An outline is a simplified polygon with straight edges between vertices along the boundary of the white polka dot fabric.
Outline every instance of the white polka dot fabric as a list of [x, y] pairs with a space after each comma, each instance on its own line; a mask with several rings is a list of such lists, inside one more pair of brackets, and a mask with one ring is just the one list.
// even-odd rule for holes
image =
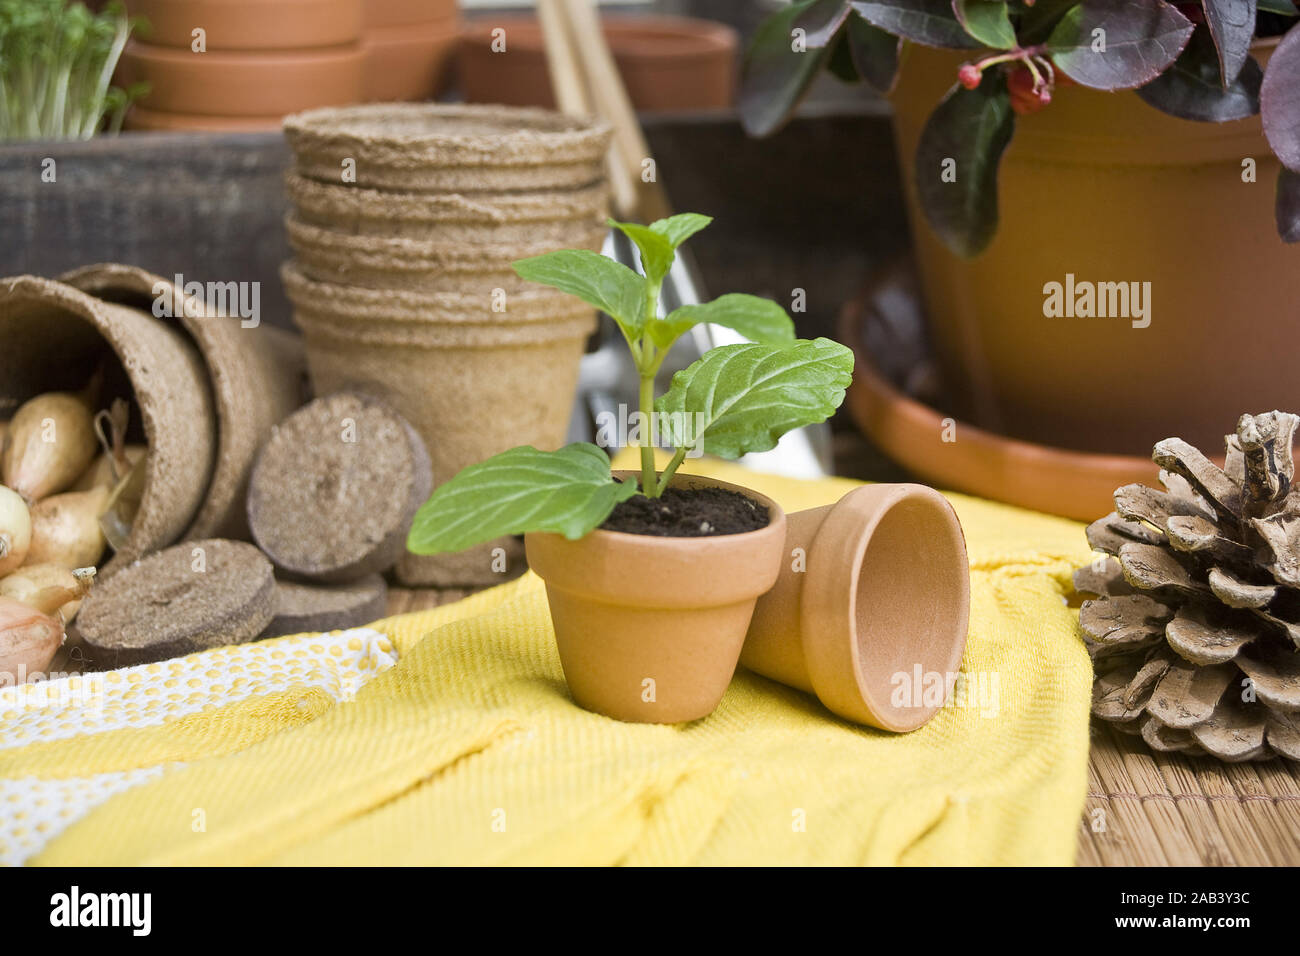
[[[163, 662], [0, 688], [0, 754], [34, 744], [124, 729], [157, 726], [200, 712], [290, 688], [322, 690], [336, 701], [349, 701], [363, 684], [397, 663], [397, 651], [387, 636], [371, 629], [362, 628], [323, 634], [307, 634], [211, 650]], [[78, 777], [0, 777], [0, 865], [19, 865], [40, 851], [50, 839], [109, 797], [162, 775], [167, 768], [159, 766]]]

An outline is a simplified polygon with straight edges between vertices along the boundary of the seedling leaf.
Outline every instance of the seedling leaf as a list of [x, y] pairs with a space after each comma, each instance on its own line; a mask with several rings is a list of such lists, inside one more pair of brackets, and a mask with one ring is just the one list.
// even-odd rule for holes
[[603, 311], [616, 321], [630, 338], [638, 337], [643, 326], [643, 309], [645, 297], [645, 280], [634, 271], [612, 259], [588, 250], [560, 250], [533, 257], [515, 261], [513, 267], [516, 273], [527, 280], [550, 286], [573, 295]]

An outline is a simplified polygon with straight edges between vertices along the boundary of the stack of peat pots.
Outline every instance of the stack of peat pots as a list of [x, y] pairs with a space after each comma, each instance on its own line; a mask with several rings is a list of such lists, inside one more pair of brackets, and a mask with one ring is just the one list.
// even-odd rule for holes
[[[428, 447], [435, 486], [475, 462], [519, 444], [555, 449], [564, 443], [586, 339], [595, 328], [595, 312], [576, 298], [522, 281], [511, 268], [512, 261], [562, 248], [601, 249], [608, 201], [603, 164], [611, 132], [604, 124], [537, 109], [416, 104], [387, 104], [311, 111], [287, 118], [284, 128], [296, 161], [286, 180], [291, 209], [285, 220], [295, 258], [281, 270], [296, 322], [304, 333], [310, 374], [317, 395], [353, 385], [380, 392], [416, 428]], [[492, 583], [522, 564], [522, 547], [511, 537], [458, 554], [429, 557], [406, 555], [397, 566], [397, 578], [407, 585], [462, 586]]]

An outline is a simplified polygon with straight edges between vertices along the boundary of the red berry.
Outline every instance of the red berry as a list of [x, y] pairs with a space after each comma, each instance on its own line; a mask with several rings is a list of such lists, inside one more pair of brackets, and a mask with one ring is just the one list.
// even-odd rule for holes
[[961, 66], [958, 72], [958, 78], [960, 83], [968, 90], [974, 90], [980, 85], [982, 76], [980, 69], [972, 63], [966, 63]]
[[1051, 90], [1045, 82], [1036, 89], [1033, 75], [1026, 67], [1017, 66], [1008, 73], [1007, 86], [1013, 110], [1019, 115], [1027, 115], [1039, 111], [1051, 101]]

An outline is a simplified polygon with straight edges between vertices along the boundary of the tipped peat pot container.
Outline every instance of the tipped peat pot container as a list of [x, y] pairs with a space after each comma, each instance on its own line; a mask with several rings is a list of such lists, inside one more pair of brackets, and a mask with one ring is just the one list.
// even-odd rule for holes
[[[575, 541], [553, 533], [530, 533], [525, 536], [528, 565], [544, 579], [561, 662], [573, 699], [586, 709], [628, 722], [675, 723], [704, 718], [716, 708], [733, 676], [758, 598], [777, 581], [784, 553], [786, 516], [777, 503], [747, 488], [703, 477], [684, 475], [673, 478], [670, 488], [687, 489], [712, 487], [730, 490], [768, 507], [768, 525], [743, 533], [702, 537], [665, 537], [597, 529]], [[624, 480], [635, 480], [635, 472], [615, 473]]]
[[962, 528], [949, 502], [932, 488], [914, 484], [879, 484], [854, 489], [835, 504], [789, 514], [779, 579], [758, 602], [740, 660], [745, 667], [779, 682], [815, 694], [828, 709], [848, 720], [895, 732], [912, 731], [930, 720], [942, 704], [895, 693], [901, 685], [911, 686], [918, 669], [925, 680], [938, 673], [949, 688], [959, 667], [966, 641], [970, 600], [968, 561]]

